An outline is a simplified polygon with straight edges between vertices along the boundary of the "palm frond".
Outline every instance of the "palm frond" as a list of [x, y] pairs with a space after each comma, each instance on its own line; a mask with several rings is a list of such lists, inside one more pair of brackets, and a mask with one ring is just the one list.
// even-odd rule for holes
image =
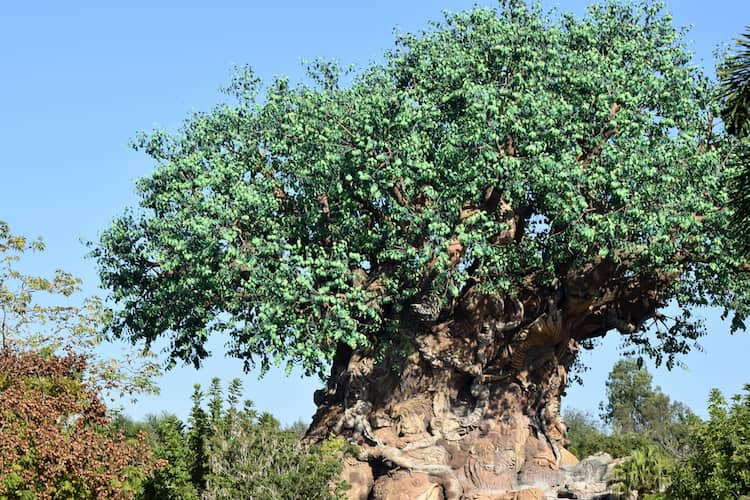
[[740, 245], [747, 254], [750, 255], [750, 151], [748, 147], [739, 148], [735, 155], [734, 161], [738, 162], [740, 168], [739, 172], [732, 180], [731, 196], [733, 201], [734, 213], [732, 222], [734, 231], [738, 238]]
[[[719, 70], [720, 88], [722, 103], [722, 117], [727, 131], [744, 142], [749, 140], [750, 134], [750, 26], [738, 39], [735, 52], [729, 55]], [[736, 152], [734, 160], [738, 162], [740, 172], [733, 178], [732, 197], [735, 211], [732, 221], [737, 240], [746, 254], [750, 256], [750, 151], [741, 145]]]
[[746, 136], [750, 131], [750, 26], [736, 41], [737, 45], [735, 52], [728, 56], [719, 72], [721, 84], [721, 94], [723, 102], [722, 117], [729, 133], [738, 136]]

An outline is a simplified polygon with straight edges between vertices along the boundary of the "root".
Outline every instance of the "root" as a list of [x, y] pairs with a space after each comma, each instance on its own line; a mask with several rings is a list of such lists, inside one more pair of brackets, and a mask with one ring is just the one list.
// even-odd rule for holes
[[394, 447], [383, 445], [365, 450], [359, 455], [359, 460], [364, 461], [368, 461], [371, 459], [379, 459], [387, 461], [399, 468], [412, 472], [420, 472], [428, 474], [436, 479], [443, 489], [446, 498], [450, 500], [461, 498], [463, 491], [461, 484], [452, 468], [448, 465], [432, 464], [422, 464], [405, 455], [402, 451]]
[[562, 460], [562, 456], [558, 446], [551, 437], [548, 430], [546, 422], [546, 418], [542, 410], [545, 405], [546, 407], [546, 400], [543, 398], [537, 406], [536, 411], [536, 417], [539, 423], [540, 430], [552, 449], [555, 459], [557, 467], [559, 468]]
[[375, 447], [363, 450], [358, 459], [361, 461], [368, 461], [371, 459], [379, 459], [388, 461], [397, 467], [416, 472], [422, 472], [430, 474], [443, 475], [443, 474], [454, 475], [453, 471], [448, 465], [434, 464], [427, 464], [421, 463], [407, 456], [400, 449], [390, 446], [384, 445], [380, 445]]

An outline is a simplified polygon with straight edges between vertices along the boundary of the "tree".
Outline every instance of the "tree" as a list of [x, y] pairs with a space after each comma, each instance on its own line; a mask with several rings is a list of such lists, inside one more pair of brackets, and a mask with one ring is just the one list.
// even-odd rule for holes
[[102, 332], [109, 320], [109, 314], [98, 297], [84, 298], [79, 304], [74, 300], [80, 291], [81, 280], [62, 270], [57, 270], [52, 278], [21, 273], [17, 267], [22, 257], [30, 252], [42, 252], [46, 247], [41, 239], [31, 240], [26, 237], [11, 233], [9, 225], [0, 220], [0, 342], [3, 348], [29, 349], [44, 354], [70, 352], [85, 355], [88, 381], [102, 390], [105, 396], [110, 392], [133, 395], [145, 392], [158, 392], [154, 379], [161, 371], [153, 359], [154, 355], [148, 350], [133, 351], [124, 350], [120, 360], [102, 357], [96, 349], [107, 339]]
[[683, 458], [689, 453], [691, 446], [689, 435], [691, 427], [698, 424], [699, 419], [687, 406], [677, 401], [673, 402], [659, 387], [652, 387], [652, 375], [633, 358], [624, 358], [616, 363], [610, 373], [606, 385], [606, 402], [600, 405], [603, 412], [601, 416], [605, 423], [611, 425], [615, 434], [638, 434], [647, 440], [660, 445], [664, 451], [674, 458]]
[[[360, 468], [371, 468], [377, 493], [417, 482], [451, 497], [485, 488], [511, 490], [520, 484], [554, 480], [566, 435], [558, 405], [578, 350], [611, 331], [618, 331], [635, 352], [671, 366], [704, 331], [688, 314], [695, 305], [717, 306], [733, 316], [732, 331], [743, 329], [749, 309], [750, 279], [728, 233], [726, 182], [737, 169], [726, 162], [730, 141], [710, 124], [714, 87], [696, 67], [667, 14], [656, 3], [594, 5], [583, 19], [570, 15], [551, 16], [518, 0], [504, 0], [499, 7], [451, 15], [425, 33], [401, 35], [382, 63], [373, 65], [344, 86], [337, 65], [320, 61], [311, 66], [309, 84], [274, 80], [264, 91], [250, 69], [241, 69], [228, 90], [230, 102], [191, 117], [178, 134], [141, 135], [135, 146], [155, 159], [157, 170], [137, 183], [141, 206], [113, 220], [94, 251], [102, 280], [119, 306], [111, 327], [116, 335], [135, 340], [169, 339], [171, 361], [202, 362], [207, 337], [217, 332], [228, 339], [229, 353], [265, 369], [272, 364], [300, 365], [309, 373], [328, 374], [326, 388], [316, 393], [317, 412], [307, 438], [320, 441], [333, 432], [360, 445]], [[660, 311], [671, 302], [682, 312], [672, 319]]]
[[212, 431], [208, 414], [202, 407], [204, 395], [199, 384], [195, 384], [192, 397], [193, 405], [191, 409], [189, 420], [190, 430], [187, 437], [192, 459], [190, 470], [191, 480], [197, 492], [202, 492], [205, 488], [208, 471], [207, 442], [211, 435]]
[[191, 471], [193, 464], [193, 459], [183, 423], [174, 415], [165, 415], [158, 417], [150, 417], [147, 421], [148, 427], [153, 431], [152, 444], [155, 458], [162, 461], [161, 466], [155, 470], [152, 476], [145, 481], [142, 492], [138, 497], [147, 500], [197, 500], [199, 497], [196, 489], [192, 482]]
[[606, 384], [606, 390], [607, 402], [600, 405], [603, 412], [601, 416], [605, 423], [612, 425], [614, 431], [624, 433], [645, 432], [653, 427], [655, 423], [668, 416], [669, 398], [658, 389], [654, 390], [652, 386], [652, 375], [634, 359], [626, 358], [617, 362], [609, 374]]
[[729, 55], [724, 62], [719, 71], [721, 82], [720, 92], [723, 99], [721, 114], [728, 132], [739, 139], [736, 152], [732, 159], [740, 165], [739, 171], [733, 182], [732, 198], [735, 206], [735, 232], [744, 243], [744, 247], [746, 251], [750, 250], [750, 241], [747, 237], [750, 232], [750, 147], [747, 142], [750, 129], [750, 30], [738, 39], [735, 53]]
[[219, 377], [213, 377], [210, 385], [208, 394], [209, 398], [208, 405], [208, 412], [210, 419], [210, 424], [212, 428], [218, 427], [221, 423], [223, 413], [224, 397], [221, 385], [221, 381]]
[[671, 498], [699, 499], [706, 498], [750, 498], [750, 430], [750, 385], [745, 385], [744, 394], [733, 396], [731, 406], [718, 390], [714, 389], [709, 399], [709, 420], [696, 428], [690, 435], [695, 444], [693, 454], [676, 468], [672, 483], [668, 491]]
[[68, 499], [132, 498], [155, 465], [144, 435], [129, 440], [122, 432], [110, 437], [108, 430], [109, 420], [106, 409], [98, 394], [99, 389], [81, 379], [86, 367], [85, 356], [73, 354], [58, 356], [3, 348], [0, 352], [0, 413], [2, 420], [0, 427], [0, 498]]
[[616, 363], [609, 375], [606, 388], [607, 402], [600, 405], [603, 412], [601, 416], [604, 422], [611, 425], [614, 433], [622, 438], [634, 435], [640, 439], [640, 443], [637, 447], [642, 451], [651, 444], [658, 444], [663, 451], [673, 458], [683, 458], [691, 452], [692, 447], [689, 435], [691, 428], [699, 422], [698, 418], [685, 404], [672, 400], [657, 387], [652, 387], [652, 375], [634, 358], [624, 358]]

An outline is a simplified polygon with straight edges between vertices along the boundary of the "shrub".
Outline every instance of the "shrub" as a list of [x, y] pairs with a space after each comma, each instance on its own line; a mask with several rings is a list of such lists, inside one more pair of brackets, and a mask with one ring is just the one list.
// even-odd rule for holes
[[98, 389], [83, 381], [82, 375], [87, 367], [85, 356], [73, 354], [44, 356], [32, 351], [20, 351], [7, 348], [0, 351], [0, 491], [0, 498], [74, 499], [105, 498], [132, 498], [153, 467], [152, 455], [143, 435], [129, 440], [122, 432], [112, 435], [106, 408], [98, 395]]

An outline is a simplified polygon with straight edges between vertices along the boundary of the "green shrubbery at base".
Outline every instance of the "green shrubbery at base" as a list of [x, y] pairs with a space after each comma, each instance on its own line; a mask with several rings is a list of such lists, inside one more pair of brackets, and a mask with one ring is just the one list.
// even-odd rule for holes
[[125, 424], [132, 430], [139, 428], [147, 430], [156, 458], [162, 460], [162, 466], [145, 482], [142, 492], [136, 497], [144, 500], [195, 499], [287, 499], [298, 498], [326, 500], [340, 498], [347, 485], [338, 481], [345, 455], [356, 451], [342, 439], [332, 439], [319, 446], [310, 446], [301, 442], [300, 424], [284, 429], [270, 413], [258, 413], [249, 400], [240, 405], [242, 386], [238, 379], [232, 380], [225, 398], [219, 379], [215, 377], [206, 395], [196, 384], [188, 426], [173, 415], [150, 416], [145, 423], [133, 423], [121, 418], [120, 425]]
[[610, 424], [612, 432], [606, 432], [590, 414], [570, 409], [566, 414], [570, 452], [581, 458], [603, 451], [615, 457], [627, 457], [624, 461], [613, 469], [610, 479], [612, 490], [626, 499], [632, 491], [638, 492], [638, 498], [672, 499], [741, 498], [750, 494], [750, 385], [746, 385], [744, 394], [734, 396], [729, 403], [717, 389], [713, 391], [709, 400], [709, 419], [703, 422], [683, 404], [671, 401], [658, 387], [652, 388], [650, 374], [633, 360], [626, 359], [615, 364], [607, 384], [607, 402], [601, 405], [603, 420]]

